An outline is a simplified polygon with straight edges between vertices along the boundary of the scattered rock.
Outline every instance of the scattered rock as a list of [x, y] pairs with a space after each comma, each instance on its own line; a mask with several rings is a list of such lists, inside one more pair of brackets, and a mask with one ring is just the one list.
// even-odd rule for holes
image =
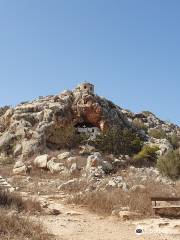
[[53, 215], [57, 216], [57, 215], [61, 214], [60, 210], [53, 208], [47, 208], [46, 210], [45, 208], [45, 213], [49, 215]]
[[138, 217], [141, 217], [141, 214], [136, 212], [126, 211], [119, 211], [118, 216], [119, 214], [119, 218], [123, 221], [130, 220], [132, 220]]
[[14, 150], [14, 153], [13, 153], [16, 158], [18, 156], [21, 155], [22, 151], [22, 145], [21, 144], [17, 144]]
[[66, 161], [67, 168], [68, 166], [70, 168], [71, 167], [73, 163], [77, 163], [78, 161], [77, 157], [69, 157]]
[[77, 163], [73, 163], [70, 169], [70, 174], [74, 176], [79, 176], [80, 174], [80, 168], [78, 168]]
[[81, 151], [80, 149], [79, 154], [83, 155], [88, 154], [90, 154], [95, 151], [95, 147], [91, 146], [87, 144], [85, 145], [80, 146]]
[[41, 155], [37, 157], [36, 157], [33, 163], [34, 163], [34, 167], [35, 166], [38, 168], [42, 168], [42, 169], [47, 167], [48, 157], [48, 155], [46, 154], [42, 155]]
[[64, 166], [63, 163], [58, 163], [54, 162], [54, 158], [51, 159], [51, 160], [47, 162], [47, 169], [49, 169], [51, 173], [56, 173], [60, 172], [64, 170]]
[[21, 161], [17, 161], [14, 166], [13, 170], [13, 174], [19, 175], [20, 173], [20, 175], [23, 174], [23, 175], [27, 173], [27, 166]]
[[58, 190], [67, 190], [75, 188], [77, 188], [75, 187], [79, 184], [79, 180], [75, 178], [76, 179], [72, 179], [66, 182], [61, 184], [58, 188]]
[[59, 160], [63, 160], [69, 158], [71, 156], [71, 152], [64, 152], [62, 153], [57, 156]]
[[92, 167], [95, 167], [102, 166], [102, 161], [101, 154], [99, 153], [93, 153], [92, 155], [88, 156], [87, 160], [86, 169], [87, 170], [88, 170]]
[[112, 177], [111, 181], [110, 179], [109, 181], [106, 185], [106, 188], [120, 188], [124, 191], [128, 191], [128, 186], [125, 181], [124, 181], [122, 176], [118, 176], [116, 177]]

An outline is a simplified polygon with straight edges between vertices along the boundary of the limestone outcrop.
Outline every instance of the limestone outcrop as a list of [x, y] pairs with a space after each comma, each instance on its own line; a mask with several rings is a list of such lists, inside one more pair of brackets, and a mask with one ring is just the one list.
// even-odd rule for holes
[[[65, 127], [69, 125], [77, 126], [84, 124], [90, 125], [102, 131], [113, 126], [118, 126], [130, 128], [133, 128], [137, 131], [142, 134], [151, 142], [147, 132], [142, 129], [138, 129], [134, 122], [135, 118], [142, 122], [148, 129], [159, 128], [163, 129], [168, 134], [177, 133], [175, 134], [180, 134], [180, 129], [178, 126], [159, 120], [153, 113], [145, 112], [138, 114], [134, 114], [131, 112], [123, 109], [106, 99], [95, 94], [93, 85], [88, 83], [81, 84], [72, 91], [66, 90], [58, 95], [52, 96], [40, 97], [31, 102], [22, 103], [13, 108], [9, 108], [4, 114], [0, 116], [0, 155], [10, 155], [14, 157], [20, 157], [24, 159], [36, 154], [44, 154], [46, 149], [50, 146], [54, 146], [58, 147], [59, 136], [58, 133]], [[165, 149], [165, 142], [162, 143], [163, 147]]]

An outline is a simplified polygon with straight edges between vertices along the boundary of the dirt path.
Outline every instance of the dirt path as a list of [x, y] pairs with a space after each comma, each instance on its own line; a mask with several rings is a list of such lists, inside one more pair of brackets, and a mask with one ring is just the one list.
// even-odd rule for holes
[[[121, 222], [117, 219], [113, 217], [105, 218], [89, 212], [83, 209], [63, 204], [61, 200], [50, 200], [51, 204], [48, 206], [51, 208], [57, 209], [62, 213], [57, 216], [50, 215], [46, 216], [41, 216], [40, 220], [46, 227], [49, 232], [54, 234], [57, 240], [109, 240], [180, 240], [180, 224], [178, 220], [173, 221], [165, 219], [150, 219], [142, 221], [133, 221]], [[144, 230], [144, 234], [140, 236], [136, 236], [135, 230], [137, 225], [142, 226]], [[179, 230], [179, 236], [177, 234]], [[45, 200], [49, 201], [48, 199]], [[174, 235], [171, 234], [174, 233]]]

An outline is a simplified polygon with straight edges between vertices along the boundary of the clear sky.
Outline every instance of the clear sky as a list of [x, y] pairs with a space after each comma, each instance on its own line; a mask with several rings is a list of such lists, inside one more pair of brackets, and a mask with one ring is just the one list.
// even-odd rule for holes
[[171, 121], [180, 125], [180, 16], [180, 0], [174, 0], [48, 0], [0, 0], [0, 105], [14, 105], [22, 101], [30, 100], [40, 96], [58, 93], [65, 89], [72, 89], [80, 82], [87, 80], [95, 84], [97, 93], [113, 101], [120, 106], [136, 112], [144, 110], [149, 110], [157, 114], [160, 118]]

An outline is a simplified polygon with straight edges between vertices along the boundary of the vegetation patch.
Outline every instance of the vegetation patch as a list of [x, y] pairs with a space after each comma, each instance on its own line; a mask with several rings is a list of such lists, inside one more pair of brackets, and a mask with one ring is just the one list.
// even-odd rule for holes
[[36, 213], [41, 211], [41, 207], [39, 202], [35, 200], [31, 199], [23, 200], [22, 197], [14, 193], [10, 193], [2, 190], [0, 190], [0, 207], [3, 208], [10, 209], [14, 209], [20, 212], [23, 211], [31, 213]]
[[140, 138], [132, 129], [124, 128], [125, 129], [117, 128], [112, 128], [108, 130], [104, 132], [103, 133], [102, 131], [100, 135], [97, 135], [96, 139], [93, 142], [94, 146], [100, 151], [104, 152], [105, 153], [116, 154], [114, 155], [125, 154], [132, 155], [140, 151], [142, 146], [142, 142]]
[[141, 151], [133, 157], [133, 164], [139, 167], [142, 166], [151, 166], [155, 164], [157, 160], [157, 154], [156, 152], [160, 149], [156, 146], [154, 146], [144, 145]]
[[150, 129], [149, 132], [149, 136], [159, 139], [165, 139], [166, 138], [167, 140], [167, 136], [165, 131], [161, 129]]
[[70, 126], [55, 128], [54, 126], [47, 130], [46, 136], [47, 142], [47, 146], [51, 149], [65, 149], [65, 148], [69, 149], [74, 148], [78, 146], [83, 143], [84, 143], [84, 141], [88, 139], [88, 138], [89, 137], [84, 134], [78, 134], [77, 131], [73, 125], [68, 125]]
[[175, 179], [179, 177], [180, 175], [180, 154], [178, 150], [174, 150], [159, 158], [157, 162], [157, 166], [161, 173], [165, 176], [167, 176], [173, 179]]
[[27, 218], [21, 218], [16, 215], [10, 214], [8, 214], [8, 212], [4, 210], [1, 210], [0, 219], [0, 239], [3, 240], [26, 240], [24, 239], [33, 240], [52, 240], [53, 238], [51, 235], [46, 232], [40, 224], [36, 224], [31, 221]]

